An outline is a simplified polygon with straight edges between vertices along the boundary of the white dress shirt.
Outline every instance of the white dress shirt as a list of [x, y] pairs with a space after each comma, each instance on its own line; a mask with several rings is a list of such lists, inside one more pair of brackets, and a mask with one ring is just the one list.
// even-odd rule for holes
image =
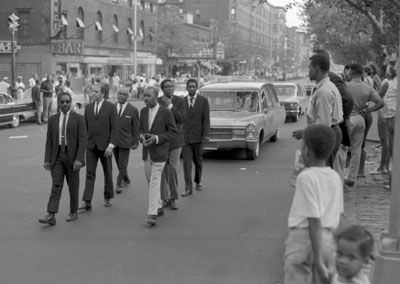
[[[190, 95], [187, 96], [189, 107], [194, 107], [195, 102], [197, 97], [197, 94], [196, 94], [192, 97], [188, 96]], [[191, 98], [193, 98], [193, 102], [191, 104]]]
[[[104, 101], [104, 99], [103, 99], [99, 102], [95, 101], [94, 110], [94, 114], [97, 115], [101, 108]], [[96, 107], [97, 109], [97, 114], [96, 111]], [[97, 105], [98, 103], [98, 107]]]
[[66, 134], [68, 121], [69, 117], [70, 111], [69, 111], [65, 114], [62, 112], [60, 112], [59, 127], [59, 146], [63, 145], [62, 144], [62, 137], [63, 133], [62, 132], [62, 128], [64, 117], [66, 114], [66, 120], [65, 131], [64, 136], [65, 134], [65, 144], [67, 147], [67, 138]]
[[[157, 103], [153, 108], [149, 108], [149, 132], [151, 128], [157, 113], [160, 107], [161, 106]], [[156, 137], [156, 143], [157, 145], [159, 141], [158, 136], [159, 135], [155, 135]]]
[[123, 112], [124, 112], [126, 107], [128, 103], [129, 102], [125, 102], [125, 103], [121, 105], [119, 102], [117, 105], [117, 111], [118, 115], [120, 112], [121, 107], [122, 109], [120, 118], [122, 116]]

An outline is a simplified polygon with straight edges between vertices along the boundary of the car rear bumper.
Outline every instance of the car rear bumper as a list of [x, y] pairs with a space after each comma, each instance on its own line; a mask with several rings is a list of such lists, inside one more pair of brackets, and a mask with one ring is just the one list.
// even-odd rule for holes
[[254, 141], [236, 140], [225, 141], [217, 140], [210, 140], [209, 142], [205, 143], [204, 142], [203, 149], [206, 150], [212, 150], [233, 149], [248, 149], [252, 150], [256, 149], [256, 144], [257, 146], [258, 141]]

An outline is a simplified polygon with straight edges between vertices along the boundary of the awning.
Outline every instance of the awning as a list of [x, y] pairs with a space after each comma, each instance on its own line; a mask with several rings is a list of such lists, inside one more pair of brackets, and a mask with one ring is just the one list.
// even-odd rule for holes
[[214, 68], [216, 68], [218, 72], [221, 71], [222, 71], [222, 67], [218, 66], [220, 65], [213, 64]]
[[68, 26], [68, 22], [66, 17], [64, 16], [66, 15], [62, 15], [61, 18], [62, 23], [64, 26]]
[[119, 28], [115, 25], [113, 23], [112, 27], [113, 29], [117, 34], [119, 32]]
[[201, 65], [211, 70], [212, 68], [213, 70], [213, 67], [209, 62], [205, 61], [206, 62], [201, 62]]
[[83, 61], [84, 63], [93, 64], [107, 64], [107, 59], [109, 58], [105, 57], [92, 57], [88, 56], [90, 57], [84, 57]]
[[133, 30], [131, 28], [127, 27], [127, 34], [134, 35]]
[[84, 22], [82, 21], [83, 20], [77, 17], [76, 19], [77, 27], [84, 28], [85, 28]]
[[97, 21], [95, 23], [95, 29], [99, 31], [102, 31], [103, 30], [102, 27], [101, 23]]

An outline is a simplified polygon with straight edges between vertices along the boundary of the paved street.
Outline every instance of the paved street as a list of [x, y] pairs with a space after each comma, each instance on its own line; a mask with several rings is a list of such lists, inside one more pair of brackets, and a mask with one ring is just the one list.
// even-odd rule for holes
[[[195, 192], [194, 196], [178, 199], [179, 211], [166, 210], [166, 215], [160, 218], [156, 228], [149, 229], [146, 225], [146, 216], [148, 195], [139, 149], [131, 155], [129, 170], [133, 183], [126, 192], [116, 196], [111, 208], [104, 208], [102, 194], [103, 178], [99, 167], [92, 212], [81, 214], [76, 222], [67, 224], [64, 220], [68, 213], [68, 194], [64, 189], [56, 226], [45, 227], [36, 220], [44, 215], [50, 189], [50, 175], [42, 168], [45, 136], [45, 127], [26, 122], [16, 129], [0, 127], [0, 141], [2, 149], [0, 205], [0, 235], [1, 239], [0, 270], [3, 283], [137, 283], [141, 284], [168, 283], [282, 283], [283, 267], [282, 257], [286, 233], [286, 220], [293, 192], [288, 186], [288, 177], [292, 169], [294, 151], [300, 145], [290, 137], [291, 131], [304, 123], [286, 123], [280, 133], [281, 139], [276, 143], [268, 143], [261, 149], [260, 158], [255, 161], [247, 161], [243, 153], [234, 152], [208, 153], [205, 158], [204, 192]], [[84, 185], [84, 170], [81, 174], [81, 193]]]

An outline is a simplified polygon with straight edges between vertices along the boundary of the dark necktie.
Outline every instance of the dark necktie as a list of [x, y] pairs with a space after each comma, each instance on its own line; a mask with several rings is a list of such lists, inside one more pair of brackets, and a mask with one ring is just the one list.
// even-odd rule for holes
[[66, 132], [66, 122], [67, 114], [62, 114], [64, 115], [61, 133], [61, 152], [65, 152], [66, 148], [66, 142], [65, 138]]
[[121, 117], [122, 111], [122, 104], [118, 104], [120, 105], [119, 113], [119, 117]]
[[190, 107], [193, 107], [193, 103], [194, 99], [192, 96], [190, 99]]
[[98, 112], [98, 108], [99, 104], [100, 103], [96, 102], [96, 109], [95, 113], [97, 116]]

